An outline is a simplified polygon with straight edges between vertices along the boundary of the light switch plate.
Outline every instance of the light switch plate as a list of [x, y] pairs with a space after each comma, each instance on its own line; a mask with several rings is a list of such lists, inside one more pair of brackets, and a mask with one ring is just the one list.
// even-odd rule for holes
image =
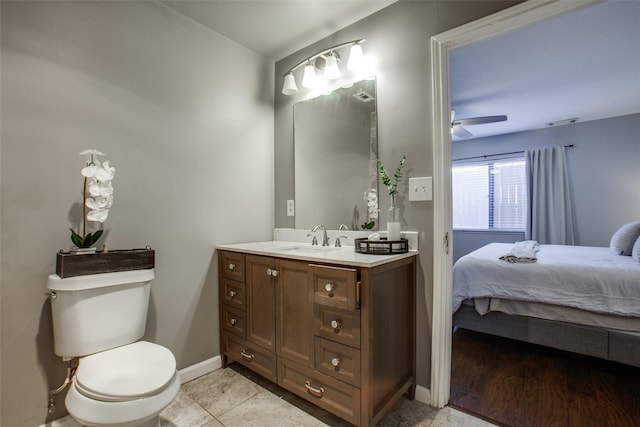
[[409, 178], [409, 201], [428, 201], [432, 200], [432, 177], [418, 177], [414, 178]]

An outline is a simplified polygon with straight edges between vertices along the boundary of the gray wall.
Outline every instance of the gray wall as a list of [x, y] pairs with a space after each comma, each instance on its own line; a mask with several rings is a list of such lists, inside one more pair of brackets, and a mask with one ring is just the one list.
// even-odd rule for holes
[[[434, 35], [508, 7], [518, 2], [456, 1], [400, 1], [276, 63], [275, 84], [275, 211], [277, 227], [294, 227], [293, 219], [286, 217], [286, 201], [294, 196], [293, 145], [293, 104], [304, 98], [304, 91], [293, 97], [281, 95], [282, 77], [288, 69], [307, 57], [330, 46], [353, 39], [366, 38], [363, 50], [376, 63], [378, 116], [379, 156], [388, 169], [394, 170], [402, 155], [407, 155], [406, 177], [432, 176], [432, 158], [430, 94], [430, 37]], [[418, 231], [420, 252], [418, 269], [417, 322], [417, 373], [419, 385], [430, 388], [430, 376], [432, 281], [432, 249], [433, 206], [431, 202], [408, 202], [406, 197], [408, 185], [406, 179], [400, 187], [399, 205], [402, 210], [403, 230]], [[380, 207], [383, 214], [389, 206], [389, 196], [381, 188]]]
[[[637, 139], [640, 134], [640, 114], [618, 117], [512, 134], [455, 142], [452, 146], [452, 159], [569, 144], [575, 145], [566, 151], [568, 167], [573, 194], [576, 234], [576, 244], [584, 246], [608, 246], [612, 235], [620, 226], [628, 222], [640, 220], [640, 193], [637, 186], [640, 181], [640, 168], [637, 163], [640, 158], [640, 144]], [[490, 232], [454, 232], [454, 259], [493, 241], [506, 241]], [[522, 236], [516, 236], [510, 242], [520, 240]]]
[[[216, 266], [214, 251], [215, 244], [270, 239], [274, 222], [273, 207], [273, 62], [155, 2], [2, 2], [1, 7], [2, 62], [1, 67], [1, 270], [2, 426], [37, 426], [47, 419], [47, 392], [62, 383], [65, 367], [53, 353], [50, 311], [45, 286], [47, 275], [55, 271], [55, 252], [71, 248], [68, 229], [77, 225], [84, 158], [77, 154], [88, 147], [102, 150], [115, 168], [115, 201], [106, 224], [106, 243], [113, 249], [137, 248], [149, 244], [156, 250], [156, 278], [153, 283], [146, 339], [171, 348], [181, 369], [219, 354]], [[63, 415], [63, 397], [57, 403], [59, 410], [51, 419]]]

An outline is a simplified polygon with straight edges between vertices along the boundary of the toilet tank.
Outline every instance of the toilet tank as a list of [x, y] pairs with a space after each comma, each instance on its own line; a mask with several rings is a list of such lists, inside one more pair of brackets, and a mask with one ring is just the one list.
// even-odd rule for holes
[[154, 269], [147, 269], [72, 277], [63, 279], [54, 274], [48, 277], [47, 287], [51, 294], [51, 302], [55, 353], [62, 357], [78, 357], [102, 351], [137, 341], [143, 336], [145, 331], [150, 289], [150, 282], [154, 277]]

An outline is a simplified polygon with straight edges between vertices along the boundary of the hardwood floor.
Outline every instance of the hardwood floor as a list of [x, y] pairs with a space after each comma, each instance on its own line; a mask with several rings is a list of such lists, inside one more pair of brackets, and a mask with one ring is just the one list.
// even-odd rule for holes
[[594, 426], [603, 427], [640, 426], [640, 369], [548, 348], [459, 329], [453, 334], [451, 396], [450, 405], [498, 424], [515, 427], [567, 426], [572, 427]]

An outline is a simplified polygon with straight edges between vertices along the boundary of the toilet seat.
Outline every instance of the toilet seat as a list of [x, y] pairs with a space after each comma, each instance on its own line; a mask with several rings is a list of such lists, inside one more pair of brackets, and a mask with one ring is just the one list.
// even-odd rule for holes
[[134, 343], [84, 357], [80, 361], [74, 380], [76, 389], [83, 395], [89, 398], [107, 402], [123, 402], [155, 395], [165, 388], [174, 378], [176, 371], [176, 361], [170, 350], [159, 345], [144, 341]]

